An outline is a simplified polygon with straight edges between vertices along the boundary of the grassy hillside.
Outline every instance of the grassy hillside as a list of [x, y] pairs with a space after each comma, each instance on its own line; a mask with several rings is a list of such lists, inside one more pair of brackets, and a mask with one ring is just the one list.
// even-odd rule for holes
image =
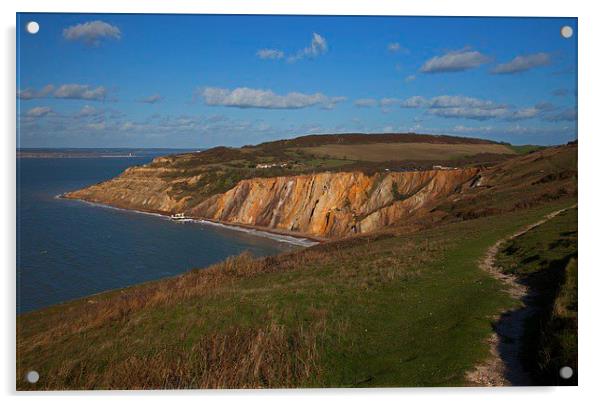
[[[497, 261], [504, 271], [515, 275], [530, 288], [534, 296], [534, 305], [537, 309], [528, 321], [523, 357], [536, 382], [543, 385], [577, 385], [577, 210], [571, 209], [527, 233], [505, 244], [497, 257]], [[569, 380], [560, 379], [558, 370], [565, 365], [575, 370], [575, 375]]]
[[[456, 165], [468, 165], [486, 162], [497, 162], [507, 159], [516, 153], [510, 146], [481, 139], [442, 136], [407, 134], [347, 134], [343, 135], [312, 135], [239, 148], [218, 147], [195, 153], [182, 154], [158, 159], [149, 165], [151, 167], [171, 169], [174, 175], [193, 175], [205, 170], [237, 170], [242, 177], [286, 175], [320, 171], [346, 169], [352, 166], [356, 170], [374, 168], [373, 162], [389, 161], [400, 167], [407, 167], [419, 161], [424, 168], [431, 168], [433, 164], [443, 163], [452, 158], [456, 160]], [[258, 164], [275, 164], [274, 168], [257, 168]], [[283, 162], [287, 166], [280, 167]]]
[[[488, 356], [487, 336], [492, 332], [491, 323], [496, 314], [516, 304], [494, 278], [479, 269], [478, 262], [491, 244], [553, 211], [576, 202], [576, 146], [551, 149], [511, 160], [484, 172], [483, 181], [459, 190], [427, 217], [373, 234], [326, 243], [295, 253], [260, 259], [244, 255], [206, 269], [190, 271], [182, 276], [94, 296], [19, 316], [17, 323], [17, 369], [19, 389], [261, 387], [324, 386], [340, 387], [465, 385], [465, 373]], [[559, 294], [556, 318], [571, 315], [572, 283], [565, 283], [566, 291]], [[42, 375], [36, 386], [25, 383], [21, 377], [32, 368]], [[570, 232], [575, 223], [574, 217], [557, 225], [558, 231]]]
[[408, 160], [412, 161], [423, 160], [431, 161], [440, 160], [456, 160], [485, 153], [505, 155], [504, 154], [512, 155], [516, 152], [506, 145], [498, 144], [442, 144], [420, 143], [372, 143], [363, 145], [347, 144], [333, 144], [297, 149], [306, 153], [322, 157], [359, 161], [379, 162]]
[[438, 208], [459, 219], [468, 219], [521, 209], [547, 202], [577, 195], [577, 145], [567, 145], [544, 149], [540, 151], [520, 156], [498, 164], [483, 172], [470, 188], [463, 190], [462, 198], [453, 198]]
[[[484, 139], [442, 135], [431, 135], [411, 133], [375, 133], [371, 134], [353, 133], [347, 133], [345, 134], [328, 134], [308, 135], [295, 138], [273, 141], [260, 144], [258, 147], [269, 149], [277, 149], [295, 147], [313, 147], [328, 144], [359, 144], [382, 143], [419, 143], [442, 144], [501, 144], [496, 142]], [[253, 148], [255, 146], [245, 146], [245, 148], [249, 147]]]
[[508, 145], [512, 150], [519, 154], [527, 154], [538, 151], [542, 150], [546, 147], [543, 146], [535, 145]]

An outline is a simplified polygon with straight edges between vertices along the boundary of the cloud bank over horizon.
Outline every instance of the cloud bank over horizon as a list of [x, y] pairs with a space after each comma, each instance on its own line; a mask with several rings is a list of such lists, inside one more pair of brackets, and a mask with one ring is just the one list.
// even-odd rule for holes
[[89, 85], [77, 84], [64, 84], [56, 87], [50, 83], [39, 90], [28, 88], [17, 92], [17, 98], [24, 100], [30, 100], [44, 98], [56, 98], [63, 99], [86, 100], [103, 101], [107, 98], [108, 92], [104, 86], [93, 87]]

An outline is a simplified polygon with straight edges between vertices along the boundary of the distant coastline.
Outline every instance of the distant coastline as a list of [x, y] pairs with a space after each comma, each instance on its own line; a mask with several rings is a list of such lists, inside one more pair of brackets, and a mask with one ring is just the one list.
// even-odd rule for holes
[[17, 158], [132, 158], [141, 157], [141, 156], [130, 154], [132, 155], [121, 154], [123, 155], [105, 155], [101, 154], [97, 155], [88, 153], [76, 154], [54, 153], [26, 153], [17, 153]]
[[172, 154], [176, 154], [203, 150], [201, 149], [182, 149], [160, 148], [22, 148], [16, 150], [16, 157], [19, 158], [136, 158]]

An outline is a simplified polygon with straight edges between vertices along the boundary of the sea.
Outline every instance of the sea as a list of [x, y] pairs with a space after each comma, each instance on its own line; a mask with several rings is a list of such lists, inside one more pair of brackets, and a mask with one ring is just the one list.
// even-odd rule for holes
[[112, 178], [128, 167], [147, 163], [157, 156], [176, 153], [182, 150], [140, 149], [64, 149], [60, 150], [20, 149], [17, 160], [17, 313], [24, 313], [101, 292], [177, 275], [194, 268], [202, 268], [247, 251], [258, 257], [278, 254], [311, 245], [311, 241], [251, 230], [212, 224], [200, 221], [188, 222], [175, 222], [164, 216], [125, 210], [60, 198], [61, 194]]

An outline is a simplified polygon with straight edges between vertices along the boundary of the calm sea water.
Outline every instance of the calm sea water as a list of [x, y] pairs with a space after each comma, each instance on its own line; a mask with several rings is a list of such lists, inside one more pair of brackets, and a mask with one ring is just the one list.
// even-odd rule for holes
[[97, 206], [77, 201], [57, 199], [57, 195], [114, 177], [129, 166], [147, 163], [156, 154], [149, 153], [143, 157], [124, 158], [19, 158], [17, 164], [17, 312], [26, 312], [83, 296], [178, 274], [195, 267], [203, 267], [248, 250], [256, 256], [272, 255], [300, 247], [293, 244], [248, 233], [199, 223], [177, 223], [163, 217]]

